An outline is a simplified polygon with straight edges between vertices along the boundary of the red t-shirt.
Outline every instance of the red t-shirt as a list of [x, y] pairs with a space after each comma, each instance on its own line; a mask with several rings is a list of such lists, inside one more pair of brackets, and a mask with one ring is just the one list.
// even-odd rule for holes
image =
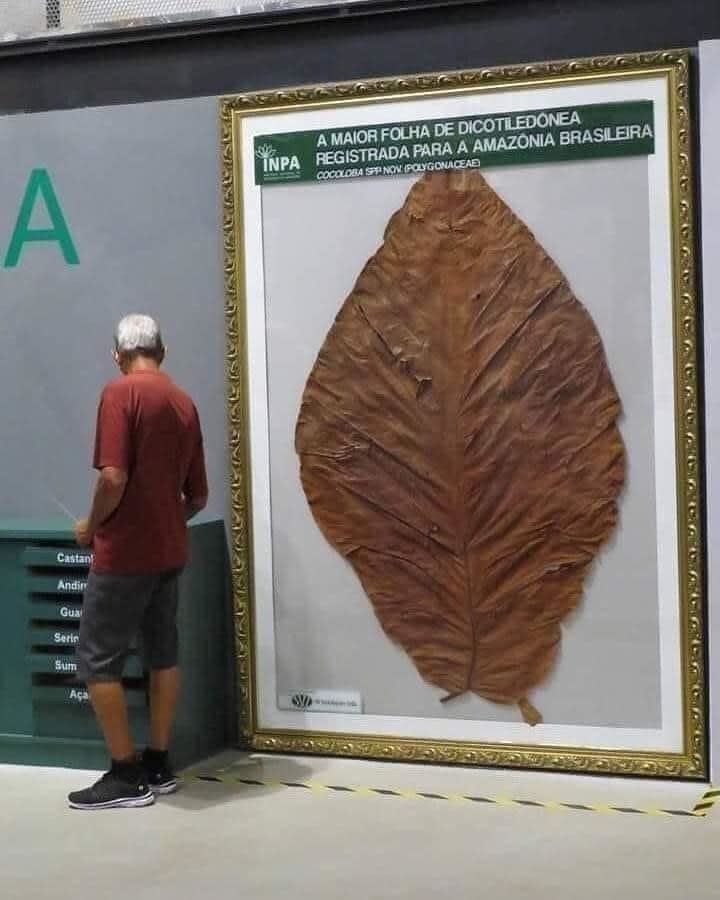
[[112, 466], [128, 472], [127, 486], [118, 508], [95, 532], [93, 570], [118, 574], [139, 574], [164, 571], [184, 566], [187, 558], [187, 533], [183, 495], [190, 499], [208, 496], [201, 429], [197, 412], [191, 398], [160, 370], [142, 370], [111, 381], [102, 391], [98, 412], [93, 466], [97, 469]]

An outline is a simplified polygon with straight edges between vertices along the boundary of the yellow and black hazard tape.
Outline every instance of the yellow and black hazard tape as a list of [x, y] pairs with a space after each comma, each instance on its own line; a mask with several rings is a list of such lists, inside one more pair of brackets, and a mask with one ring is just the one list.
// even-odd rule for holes
[[629, 814], [670, 817], [704, 817], [713, 806], [720, 801], [720, 789], [711, 788], [706, 791], [692, 810], [685, 810], [599, 804], [515, 799], [499, 796], [484, 796], [456, 793], [447, 794], [414, 790], [377, 788], [341, 785], [325, 784], [310, 781], [302, 782], [246, 778], [216, 772], [211, 774], [183, 774], [180, 779], [185, 782], [203, 782], [227, 784], [238, 784], [247, 786], [297, 788], [317, 793], [335, 792], [361, 796], [397, 797], [407, 799], [440, 800], [458, 803], [473, 803], [512, 807], [532, 807], [558, 811], [585, 811], [612, 814]]
[[720, 789], [710, 787], [703, 795], [695, 806], [693, 810], [692, 814], [696, 816], [706, 816], [709, 811], [720, 801]]

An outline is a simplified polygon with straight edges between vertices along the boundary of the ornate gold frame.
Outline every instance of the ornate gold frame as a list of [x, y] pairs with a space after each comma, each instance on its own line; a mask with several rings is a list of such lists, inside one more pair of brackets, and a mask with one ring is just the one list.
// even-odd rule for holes
[[[233, 576], [241, 738], [256, 750], [475, 765], [567, 770], [581, 772], [700, 779], [707, 775], [705, 710], [704, 613], [702, 585], [701, 504], [698, 424], [697, 325], [694, 250], [693, 184], [688, 76], [689, 56], [685, 50], [582, 59], [304, 87], [226, 97], [220, 100], [229, 433], [231, 464], [232, 572]], [[427, 95], [445, 96], [468, 91], [485, 91], [548, 83], [576, 82], [661, 75], [667, 80], [670, 113], [674, 315], [679, 542], [685, 746], [681, 754], [568, 747], [510, 746], [329, 733], [265, 730], [257, 727], [252, 631], [252, 576], [250, 563], [251, 523], [247, 488], [250, 474], [245, 426], [244, 320], [241, 183], [235, 122], [237, 117]]]

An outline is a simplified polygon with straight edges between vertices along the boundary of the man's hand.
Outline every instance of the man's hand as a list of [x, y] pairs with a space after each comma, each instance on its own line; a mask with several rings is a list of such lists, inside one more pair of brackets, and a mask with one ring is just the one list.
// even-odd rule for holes
[[78, 520], [75, 525], [74, 530], [77, 543], [84, 547], [92, 544], [95, 531], [114, 513], [121, 501], [124, 494], [128, 478], [126, 471], [116, 467], [107, 466], [102, 468], [97, 479], [90, 512], [87, 518]]
[[89, 520], [87, 518], [78, 520], [75, 524], [74, 529], [75, 538], [78, 545], [84, 547], [90, 546], [92, 543], [94, 535], [92, 529], [91, 531]]
[[206, 507], [208, 498], [206, 494], [195, 497], [184, 496], [185, 517], [186, 521], [189, 521], [196, 515]]

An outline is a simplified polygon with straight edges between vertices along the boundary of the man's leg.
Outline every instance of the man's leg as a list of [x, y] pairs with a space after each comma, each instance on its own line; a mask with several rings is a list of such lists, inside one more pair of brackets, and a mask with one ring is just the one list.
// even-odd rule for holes
[[121, 680], [126, 658], [133, 640], [139, 632], [145, 610], [155, 586], [153, 580], [140, 576], [125, 576], [91, 572], [85, 592], [76, 657], [78, 665], [77, 674], [86, 683], [92, 706], [113, 760], [126, 760], [135, 752], [129, 728], [127, 705]]
[[125, 660], [133, 639], [139, 629], [147, 602], [154, 588], [154, 582], [142, 576], [122, 576], [91, 572], [85, 593], [76, 654], [78, 677], [86, 682], [93, 709], [104, 736], [111, 759], [110, 770], [91, 787], [70, 793], [68, 799], [71, 807], [82, 809], [102, 809], [117, 806], [143, 806], [151, 804], [154, 798], [143, 769], [137, 761], [129, 728], [127, 705], [121, 681]]
[[107, 747], [113, 761], [128, 761], [134, 758], [135, 750], [129, 727], [127, 705], [122, 684], [118, 681], [94, 681], [87, 684], [91, 702], [94, 712], [103, 733]]
[[150, 674], [150, 749], [162, 752], [167, 751], [179, 692], [179, 670], [177, 666], [152, 670]]
[[146, 609], [142, 629], [145, 660], [150, 672], [150, 741], [141, 758], [154, 794], [167, 794], [177, 789], [177, 782], [168, 757], [168, 748], [179, 691], [177, 614], [178, 600], [178, 571], [163, 573], [151, 600]]

